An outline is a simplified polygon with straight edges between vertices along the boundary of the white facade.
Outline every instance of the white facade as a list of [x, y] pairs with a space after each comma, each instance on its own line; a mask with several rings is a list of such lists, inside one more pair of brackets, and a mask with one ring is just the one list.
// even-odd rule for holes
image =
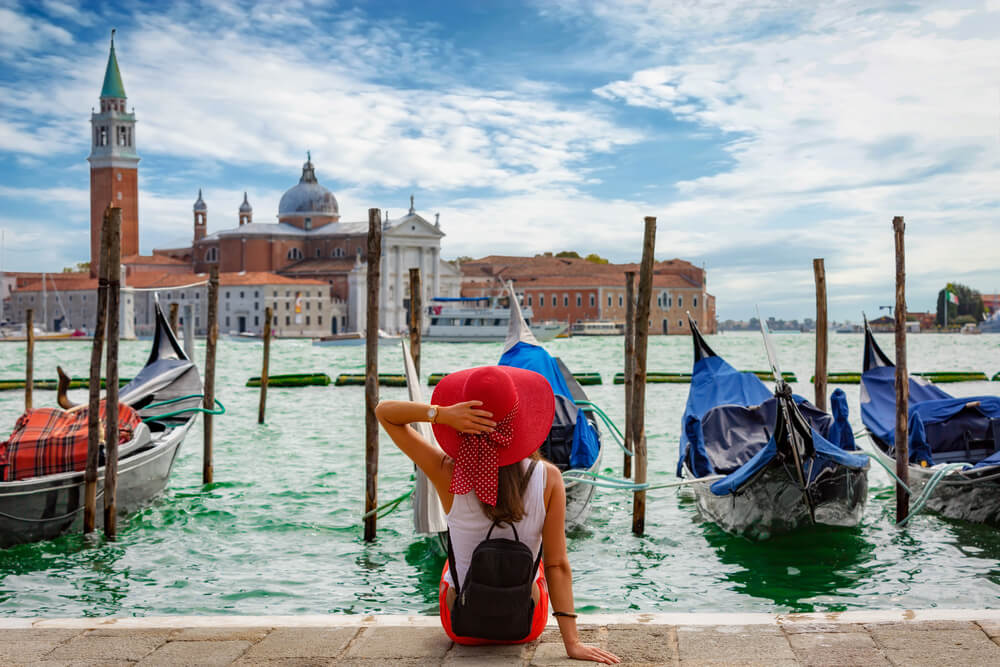
[[[440, 260], [440, 240], [444, 235], [438, 227], [412, 212], [402, 218], [390, 221], [383, 228], [381, 265], [380, 269], [379, 328], [391, 333], [401, 333], [408, 330], [409, 272], [410, 268], [420, 268], [422, 300], [425, 307], [434, 296], [457, 297], [461, 291], [461, 273], [456, 265]], [[363, 331], [366, 326], [367, 300], [367, 264], [359, 261], [348, 276], [349, 299], [348, 326], [350, 331]]]

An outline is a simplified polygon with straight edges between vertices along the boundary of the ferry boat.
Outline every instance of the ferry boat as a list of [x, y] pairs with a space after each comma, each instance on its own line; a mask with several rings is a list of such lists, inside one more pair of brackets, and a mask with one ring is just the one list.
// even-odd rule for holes
[[[480, 297], [442, 297], [432, 299], [428, 311], [429, 325], [424, 340], [442, 342], [501, 342], [506, 339], [511, 316], [508, 298], [504, 296]], [[531, 308], [522, 306], [522, 313], [533, 334], [540, 341], [550, 340], [567, 330], [567, 324], [562, 322], [531, 323]]]
[[602, 321], [578, 321], [571, 326], [570, 330], [571, 336], [612, 336], [624, 334], [624, 322]]

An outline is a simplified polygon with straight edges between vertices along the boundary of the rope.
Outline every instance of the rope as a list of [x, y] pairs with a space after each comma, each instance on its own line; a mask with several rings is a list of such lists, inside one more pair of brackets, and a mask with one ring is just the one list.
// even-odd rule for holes
[[[201, 406], [195, 406], [158, 415], [151, 416], [143, 418], [143, 422], [155, 421], [187, 413], [196, 412], [213, 415], [222, 415], [226, 413], [224, 405], [215, 397], [214, 404], [218, 406], [218, 409], [208, 409]], [[194, 398], [204, 398], [204, 394], [192, 394], [151, 404], [143, 407], [142, 410], [163, 406]]]
[[362, 520], [368, 519], [373, 515], [377, 515], [376, 518], [379, 519], [384, 517], [396, 510], [401, 503], [412, 495], [415, 490], [411, 488], [410, 490], [398, 497], [366, 513], [362, 516]]
[[574, 482], [588, 484], [596, 487], [623, 490], [627, 492], [673, 488], [695, 484], [713, 482], [726, 477], [726, 475], [712, 475], [698, 478], [658, 484], [644, 483], [639, 484], [625, 480], [611, 477], [588, 471], [578, 470], [570, 470], [563, 473], [564, 480], [570, 480]]
[[599, 406], [588, 400], [575, 400], [574, 402], [577, 406], [590, 408], [593, 412], [597, 414], [608, 427], [611, 433], [613, 438], [618, 445], [627, 456], [632, 457], [634, 453], [624, 446], [624, 437], [619, 429], [605, 412]]
[[903, 519], [897, 522], [897, 526], [903, 526], [915, 515], [919, 513], [929, 499], [937, 485], [948, 475], [958, 470], [964, 469], [971, 466], [966, 463], [950, 463], [935, 471], [932, 476], [911, 508], [909, 514]]

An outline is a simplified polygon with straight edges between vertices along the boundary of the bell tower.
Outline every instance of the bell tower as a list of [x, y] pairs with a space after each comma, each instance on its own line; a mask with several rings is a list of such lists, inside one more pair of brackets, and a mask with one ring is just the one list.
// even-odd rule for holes
[[98, 272], [102, 219], [105, 208], [111, 203], [122, 209], [121, 250], [122, 257], [139, 254], [137, 168], [139, 160], [135, 147], [135, 115], [126, 111], [126, 95], [116, 57], [113, 39], [116, 31], [112, 30], [110, 51], [100, 98], [100, 111], [92, 113], [92, 149], [88, 160], [90, 164], [91, 216], [91, 276], [95, 278]]
[[195, 243], [206, 235], [207, 213], [207, 206], [202, 197], [202, 190], [199, 188], [198, 197], [193, 206], [194, 222], [194, 234], [193, 239]]

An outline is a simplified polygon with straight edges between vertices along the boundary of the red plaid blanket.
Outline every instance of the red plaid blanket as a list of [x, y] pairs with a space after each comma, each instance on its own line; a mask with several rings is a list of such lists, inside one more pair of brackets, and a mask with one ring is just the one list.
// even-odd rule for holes
[[[84, 408], [74, 412], [68, 412], [55, 408], [43, 408], [26, 411], [17, 421], [8, 441], [0, 443], [0, 480], [11, 481], [63, 472], [85, 470], [88, 440], [88, 409]], [[119, 445], [132, 441], [135, 429], [142, 421], [136, 411], [128, 405], [119, 404]], [[105, 401], [100, 403], [101, 422], [105, 422]], [[101, 437], [103, 443], [104, 431], [102, 427]]]

